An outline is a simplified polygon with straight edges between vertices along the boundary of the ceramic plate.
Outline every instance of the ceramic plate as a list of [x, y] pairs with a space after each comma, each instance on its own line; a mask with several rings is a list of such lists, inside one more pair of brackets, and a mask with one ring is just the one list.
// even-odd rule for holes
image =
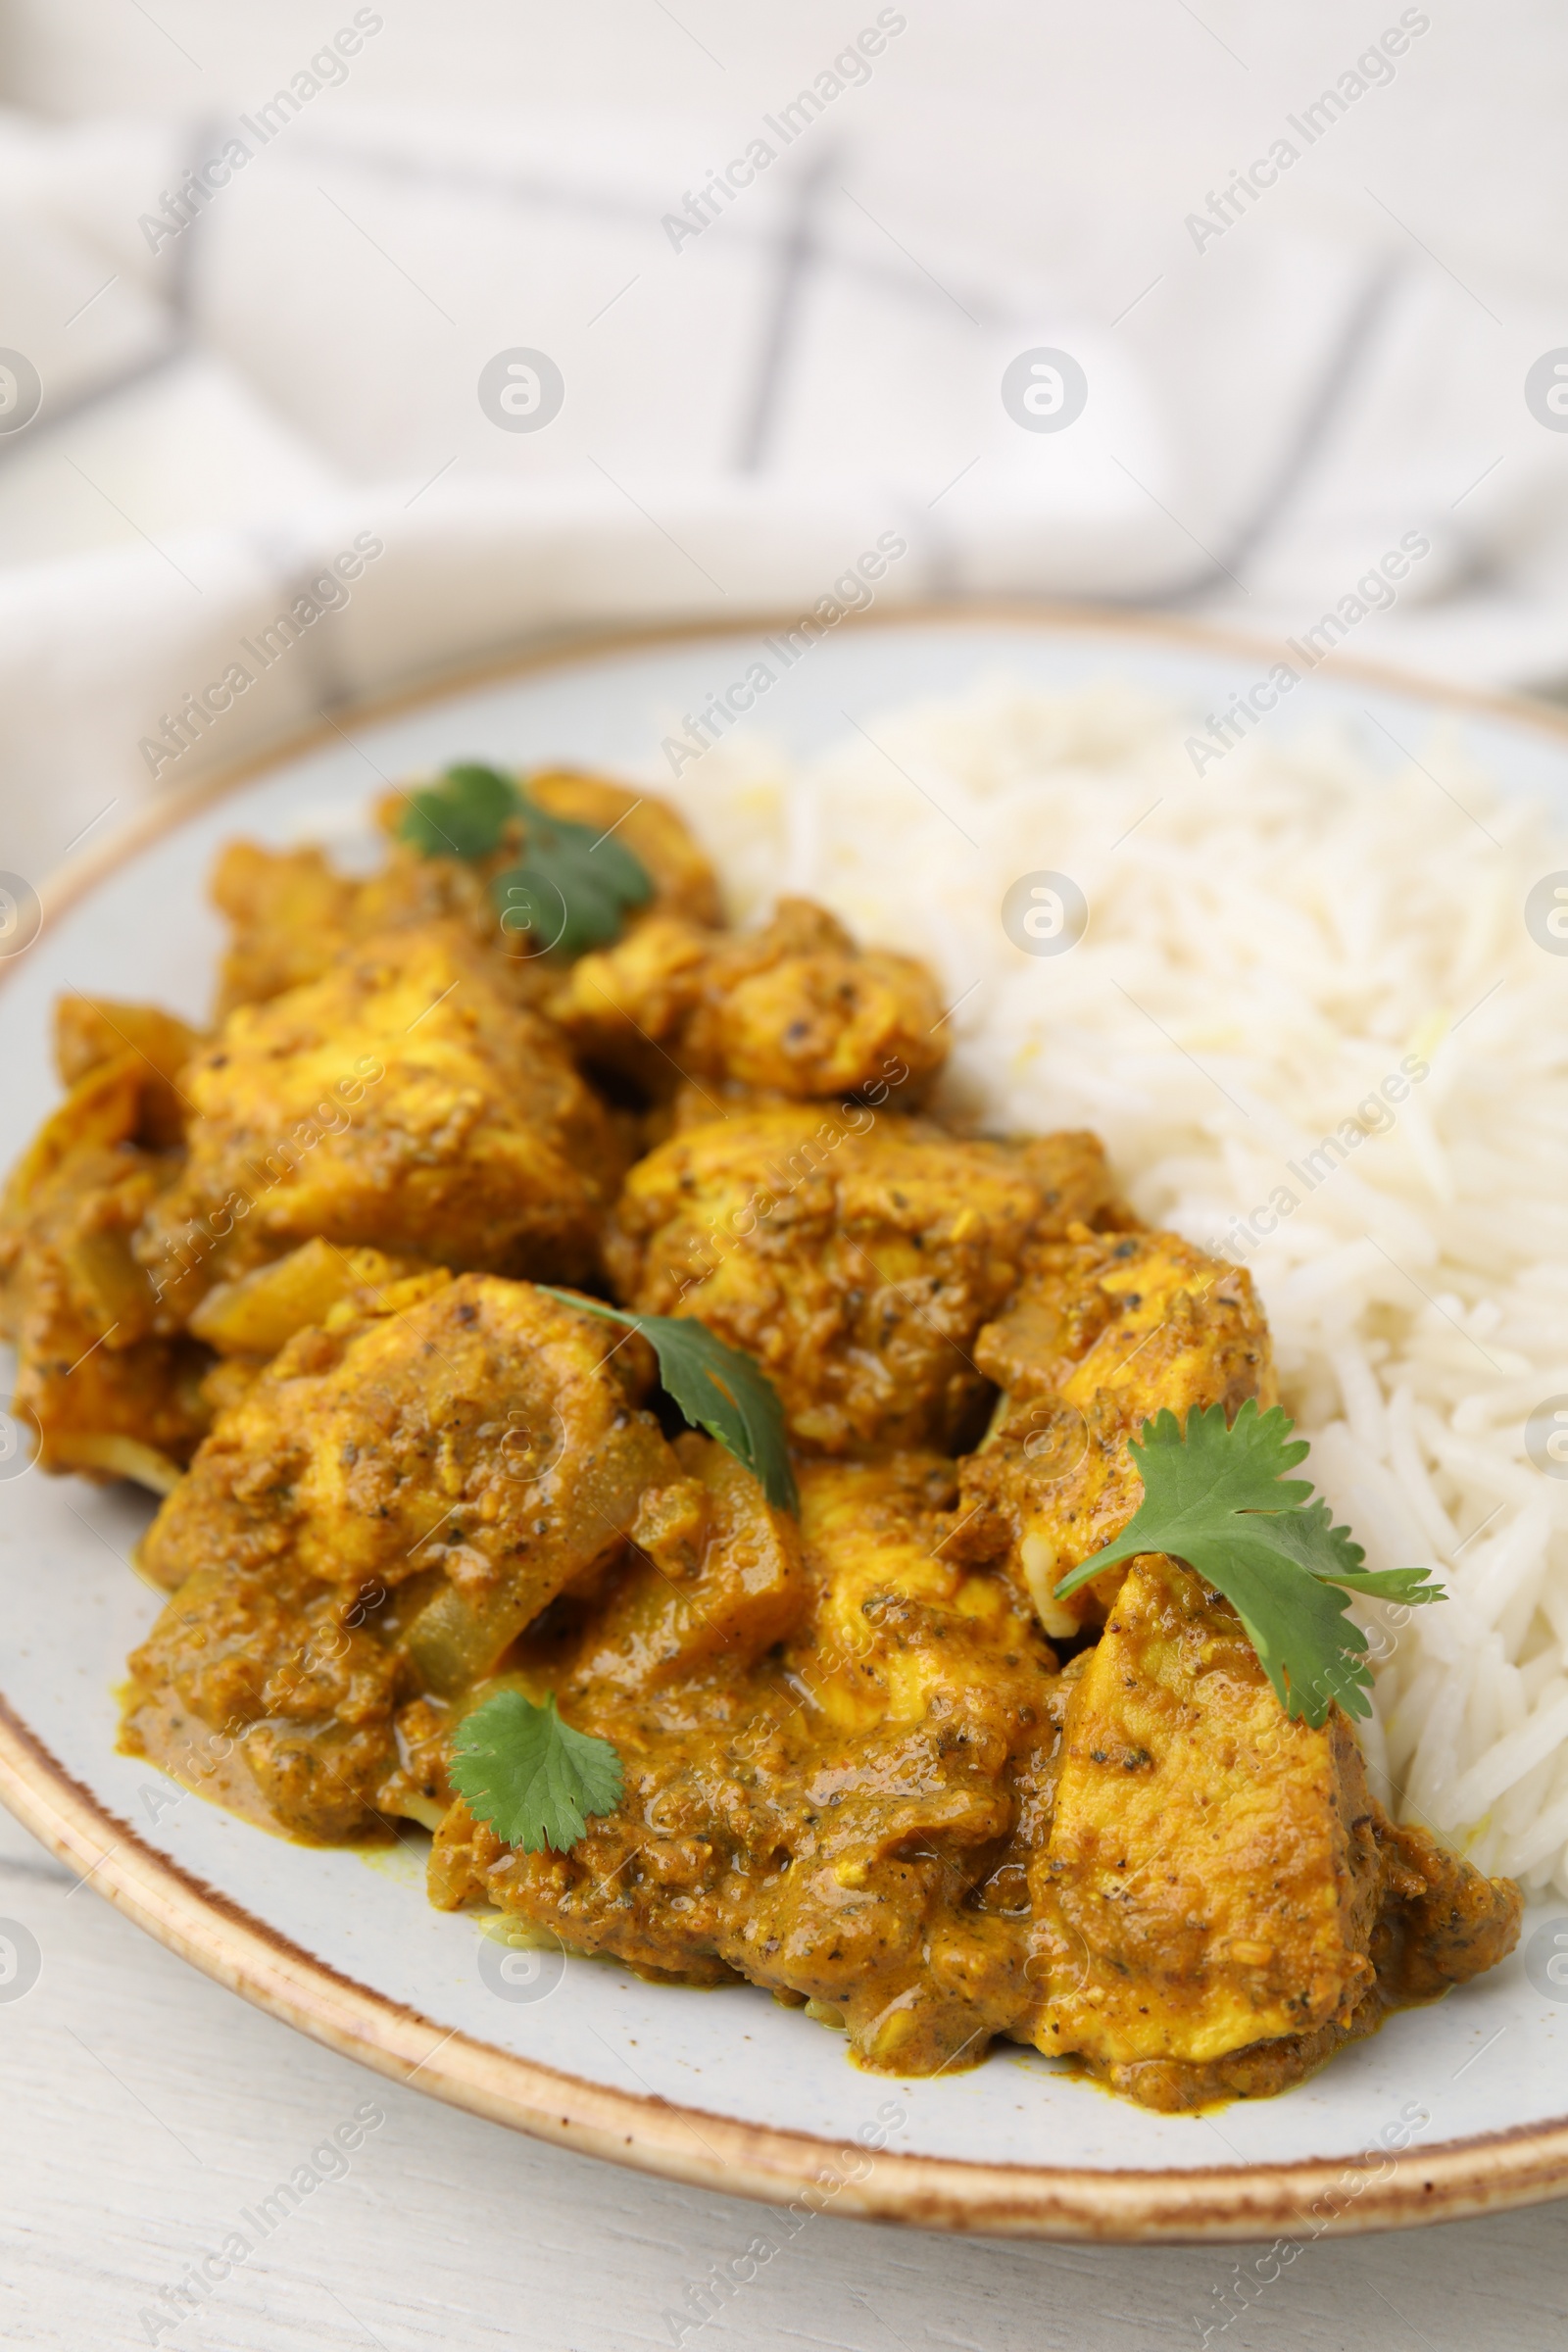
[[[376, 1855], [297, 1847], [258, 1832], [115, 1752], [115, 1685], [160, 1604], [124, 1560], [150, 1510], [144, 1497], [24, 1470], [0, 1487], [0, 1794], [32, 1830], [140, 1924], [209, 1973], [331, 2046], [495, 2120], [600, 2155], [730, 2192], [968, 2230], [1111, 2238], [1304, 2235], [1396, 2226], [1540, 2199], [1568, 2189], [1568, 1993], [1538, 1989], [1519, 1955], [1456, 1998], [1401, 2016], [1283, 2097], [1187, 2118], [1146, 2113], [1009, 2044], [972, 2073], [910, 2083], [857, 2073], [840, 2040], [751, 1988], [703, 1991], [651, 1986], [601, 1960], [503, 1972], [470, 1919], [428, 1909], [416, 1846]], [[402, 707], [359, 713], [262, 770], [160, 810], [135, 839], [45, 891], [42, 932], [10, 965], [0, 1004], [0, 1162], [8, 1166], [58, 1095], [47, 1050], [49, 1007], [61, 988], [153, 1000], [203, 1018], [220, 935], [203, 887], [217, 846], [237, 831], [277, 843], [351, 831], [377, 781], [466, 756], [649, 772], [672, 714], [697, 709], [752, 659], [753, 640], [741, 631], [623, 641], [468, 680]], [[816, 645], [768, 696], [766, 726], [796, 753], [815, 751], [860, 714], [1002, 674], [1054, 689], [1110, 677], [1211, 710], [1269, 667], [1268, 652], [1176, 626], [974, 611], [854, 626]], [[1568, 800], [1568, 735], [1548, 713], [1459, 697], [1337, 662], [1332, 679], [1308, 678], [1273, 721], [1283, 728], [1367, 712], [1410, 742], [1443, 706], [1477, 757], [1508, 785]]]

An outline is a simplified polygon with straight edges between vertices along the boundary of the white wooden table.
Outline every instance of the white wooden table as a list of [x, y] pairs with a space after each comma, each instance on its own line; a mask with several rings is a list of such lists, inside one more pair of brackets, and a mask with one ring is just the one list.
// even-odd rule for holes
[[[618, 2352], [632, 2346], [846, 2347], [857, 2351], [1134, 2352], [1208, 2342], [1229, 2352], [1291, 2346], [1317, 2352], [1560, 2352], [1568, 2332], [1568, 2211], [1554, 2207], [1415, 2233], [1311, 2245], [1222, 2333], [1223, 2290], [1255, 2248], [1102, 2249], [957, 2239], [819, 2217], [704, 2328], [690, 2319], [689, 2289], [743, 2251], [763, 2220], [750, 2204], [661, 2182], [528, 2141], [369, 2075], [265, 2017], [172, 1957], [69, 1874], [0, 1812], [0, 1915], [31, 1931], [43, 1962], [32, 1989], [0, 2005], [0, 2340], [40, 2352], [115, 2352], [150, 2341], [149, 2312], [166, 2322], [155, 2340], [182, 2352], [528, 2347], [530, 2352]], [[177, 2322], [160, 2296], [221, 2245], [263, 2198], [368, 2101], [385, 2116], [350, 2158]]]

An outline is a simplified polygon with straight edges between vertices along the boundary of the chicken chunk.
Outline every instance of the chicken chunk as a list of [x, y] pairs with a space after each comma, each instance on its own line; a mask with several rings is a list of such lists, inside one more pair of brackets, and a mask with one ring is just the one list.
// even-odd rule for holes
[[[320, 977], [346, 948], [386, 931], [445, 919], [457, 920], [507, 965], [511, 979], [531, 999], [555, 984], [502, 933], [489, 887], [495, 875], [516, 860], [516, 844], [508, 841], [486, 860], [421, 857], [395, 837], [408, 804], [407, 793], [387, 795], [378, 812], [391, 841], [382, 870], [362, 880], [339, 873], [318, 848], [273, 851], [245, 841], [228, 845], [214, 871], [212, 895], [232, 928], [220, 975], [220, 1015]], [[710, 865], [676, 812], [662, 800], [591, 777], [551, 771], [521, 779], [537, 804], [551, 814], [614, 834], [641, 862], [654, 886], [654, 904], [703, 925], [719, 921], [717, 885]]]
[[366, 1603], [358, 1592], [320, 1584], [278, 1563], [268, 1576], [224, 1566], [194, 1572], [183, 1582], [130, 1661], [129, 1700], [120, 1740], [122, 1752], [143, 1756], [172, 1778], [263, 1826], [312, 1842], [333, 1843], [373, 1833], [385, 1817], [377, 1798], [399, 1766], [395, 1728], [398, 1660], [367, 1627]]
[[986, 1411], [987, 1378], [972, 1356], [976, 1334], [1008, 1298], [1030, 1237], [1101, 1208], [1108, 1192], [1102, 1157], [1078, 1137], [1014, 1150], [1003, 1144], [959, 1141], [929, 1125], [848, 1105], [738, 1107], [728, 1118], [675, 1135], [630, 1170], [606, 1242], [606, 1260], [621, 1300], [645, 1312], [696, 1315], [722, 1338], [758, 1356], [781, 1393], [792, 1440], [809, 1452], [860, 1454], [921, 1445], [957, 1446]]
[[1055, 1598], [1055, 1585], [1120, 1533], [1140, 1501], [1141, 1483], [1127, 1444], [1164, 1406], [1183, 1419], [1191, 1406], [1223, 1403], [1230, 1419], [1250, 1396], [1266, 1407], [1276, 1399], [1267, 1327], [1248, 1272], [1212, 1259], [1172, 1233], [1092, 1233], [1081, 1229], [1070, 1239], [1036, 1243], [1006, 1312], [978, 1332], [974, 1362], [1004, 1391], [983, 1445], [961, 1465], [964, 1501], [974, 1514], [963, 1537], [970, 1557], [1004, 1555], [1035, 1595], [1044, 1628], [1058, 1640], [1102, 1617], [1124, 1571], [1114, 1568], [1064, 1602]]
[[143, 1570], [173, 1596], [133, 1661], [125, 1742], [177, 1775], [214, 1737], [237, 1747], [229, 1784], [249, 1773], [245, 1809], [300, 1836], [332, 1840], [371, 1827], [401, 1763], [393, 1718], [399, 1701], [449, 1702], [493, 1669], [511, 1641], [564, 1587], [612, 1559], [639, 1519], [645, 1491], [680, 1489], [684, 1477], [654, 1420], [635, 1400], [651, 1370], [644, 1350], [524, 1283], [433, 1271], [391, 1286], [368, 1313], [349, 1299], [294, 1338], [219, 1421], [142, 1544]]
[[[1429, 1997], [1502, 1956], [1516, 1938], [1521, 1901], [1511, 1882], [1489, 1881], [1417, 1832], [1394, 1828], [1369, 1794], [1354, 1731], [1337, 1707], [1319, 1731], [1286, 1718], [1235, 1611], [1179, 1563], [1149, 1555], [1132, 1564], [1102, 1637], [1070, 1680], [1047, 1838], [1028, 1859], [1034, 1919], [1029, 1973], [1041, 1995], [1021, 2034], [1047, 2052], [1073, 2051], [1116, 2088], [1164, 2108], [1273, 2090], [1314, 2069], [1345, 2040], [1373, 2030], [1389, 2008]], [[1455, 1936], [1445, 1923], [1460, 1913], [1469, 1932]]]
[[1040, 1977], [1050, 1987], [1034, 2030], [1042, 2048], [1072, 2047], [1107, 2064], [1177, 2055], [1192, 2063], [1348, 2018], [1374, 1981], [1368, 1948], [1383, 1877], [1361, 1758], [1348, 1723], [1337, 1708], [1321, 1731], [1286, 1719], [1239, 1619], [1181, 1565], [1150, 1555], [1131, 1571], [1068, 1704], [1051, 1836], [1033, 1864]]
[[600, 1222], [619, 1179], [624, 1154], [611, 1116], [575, 1070], [552, 1027], [509, 998], [486, 955], [453, 922], [390, 933], [352, 950], [321, 979], [230, 1014], [216, 1041], [187, 1065], [182, 1082], [192, 1105], [187, 1168], [141, 1241], [145, 1261], [195, 1299], [216, 1276], [235, 1274], [315, 1237], [463, 1267], [579, 1280], [597, 1265]]
[[0, 1212], [0, 1332], [16, 1345], [18, 1360], [13, 1411], [37, 1434], [39, 1463], [50, 1472], [75, 1471], [98, 1479], [126, 1476], [166, 1492], [197, 1445], [209, 1418], [201, 1394], [206, 1348], [161, 1331], [158, 1289], [134, 1254], [136, 1234], [178, 1177], [178, 1157], [154, 1142], [166, 1129], [172, 1100], [164, 1074], [140, 1048], [130, 1048], [109, 1059], [91, 1060], [12, 1175]]
[[925, 965], [890, 952], [859, 949], [832, 914], [805, 900], [784, 899], [767, 928], [755, 933], [715, 934], [674, 915], [651, 915], [614, 946], [577, 960], [549, 1006], [588, 1060], [625, 1071], [658, 1100], [669, 1096], [681, 1078], [803, 1100], [896, 1088], [901, 1107], [915, 1107], [947, 1056], [940, 990]]

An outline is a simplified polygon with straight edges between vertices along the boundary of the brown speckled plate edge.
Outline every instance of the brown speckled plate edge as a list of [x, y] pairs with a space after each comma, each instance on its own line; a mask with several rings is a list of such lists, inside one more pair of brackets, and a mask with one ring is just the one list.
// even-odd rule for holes
[[[1192, 2170], [1059, 2168], [852, 2151], [825, 2137], [740, 2122], [697, 2107], [607, 2089], [449, 2030], [336, 1971], [150, 1847], [73, 1778], [0, 1697], [0, 1801], [63, 1862], [163, 1944], [258, 2007], [344, 2055], [475, 2114], [560, 2145], [715, 2191], [929, 2229], [1098, 2241], [1172, 2242], [1355, 2233], [1463, 2218], [1547, 2200], [1568, 2191], [1568, 2116], [1396, 2154]], [[854, 620], [854, 627], [1016, 627], [1159, 642], [1266, 662], [1274, 650], [1261, 641], [1185, 621], [1069, 607], [988, 603], [909, 607]], [[723, 635], [748, 635], [788, 623], [788, 615], [603, 634], [436, 676], [412, 691], [345, 710], [358, 726], [509, 677]], [[327, 723], [159, 801], [106, 843], [66, 864], [39, 892], [46, 916], [63, 911], [137, 850], [247, 781], [331, 740], [338, 729]], [[1332, 674], [1568, 738], [1568, 715], [1519, 699], [1458, 690], [1371, 663], [1335, 660]]]

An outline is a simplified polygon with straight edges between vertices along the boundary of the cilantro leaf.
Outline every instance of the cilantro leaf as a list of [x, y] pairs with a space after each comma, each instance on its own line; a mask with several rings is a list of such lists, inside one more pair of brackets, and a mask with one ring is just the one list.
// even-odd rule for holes
[[1447, 1596], [1423, 1567], [1370, 1573], [1347, 1527], [1336, 1527], [1323, 1497], [1309, 1502], [1310, 1482], [1287, 1476], [1308, 1453], [1307, 1442], [1289, 1437], [1294, 1425], [1278, 1405], [1261, 1414], [1250, 1398], [1229, 1427], [1221, 1404], [1190, 1410], [1184, 1430], [1167, 1408], [1146, 1423], [1130, 1448], [1144, 1484], [1143, 1500], [1120, 1538], [1078, 1567], [1055, 1588], [1063, 1598], [1104, 1568], [1142, 1553], [1161, 1553], [1183, 1560], [1233, 1604], [1287, 1714], [1319, 1729], [1336, 1699], [1351, 1717], [1371, 1714], [1366, 1639], [1348, 1614], [1350, 1591], [1408, 1603], [1434, 1602]]
[[531, 953], [559, 952], [571, 958], [619, 937], [627, 911], [650, 901], [655, 887], [640, 859], [612, 834], [548, 812], [513, 778], [480, 762], [449, 766], [435, 785], [414, 793], [398, 826], [399, 837], [422, 856], [482, 859], [499, 850], [511, 826], [521, 832], [519, 862], [492, 878], [491, 890], [503, 930], [513, 939], [526, 938]]
[[499, 1693], [464, 1719], [453, 1748], [449, 1777], [475, 1819], [490, 1825], [506, 1843], [533, 1853], [546, 1846], [564, 1853], [584, 1835], [587, 1817], [612, 1811], [624, 1794], [624, 1777], [620, 1760], [611, 1742], [578, 1732], [560, 1717], [553, 1692], [541, 1706], [514, 1689]]
[[654, 1346], [662, 1386], [689, 1423], [702, 1428], [721, 1444], [757, 1478], [770, 1504], [797, 1513], [799, 1499], [787, 1443], [781, 1401], [771, 1382], [751, 1356], [726, 1345], [696, 1319], [636, 1314], [573, 1293], [538, 1286], [564, 1304], [637, 1330]]
[[1302, 1566], [1335, 1585], [1389, 1600], [1412, 1604], [1436, 1602], [1447, 1597], [1443, 1587], [1430, 1581], [1431, 1572], [1423, 1566], [1372, 1572], [1364, 1569], [1364, 1549], [1350, 1539], [1348, 1528], [1331, 1526], [1327, 1501], [1318, 1496], [1309, 1507], [1274, 1515], [1273, 1532], [1275, 1542]]
[[461, 763], [446, 769], [436, 785], [413, 793], [397, 827], [400, 839], [425, 857], [450, 856], [472, 860], [489, 855], [499, 846], [509, 820], [518, 813], [518, 795], [513, 782], [498, 771], [479, 763]]
[[611, 834], [595, 833], [591, 827], [548, 813], [519, 790], [517, 800], [525, 822], [522, 862], [496, 877], [491, 888], [505, 927], [514, 934], [528, 932], [536, 952], [554, 948], [572, 957], [618, 938], [627, 909], [645, 904], [653, 894], [653, 883], [637, 858]]

